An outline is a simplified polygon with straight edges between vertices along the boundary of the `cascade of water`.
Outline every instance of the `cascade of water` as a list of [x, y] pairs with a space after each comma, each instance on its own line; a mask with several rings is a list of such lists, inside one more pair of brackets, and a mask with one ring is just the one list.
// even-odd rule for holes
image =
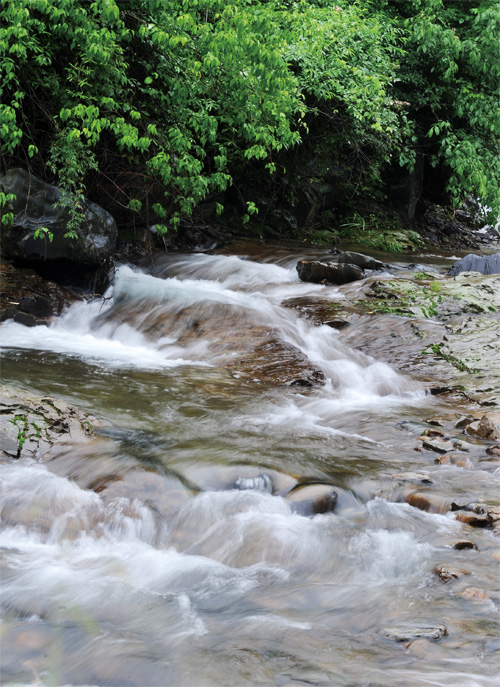
[[[496, 683], [493, 649], [484, 639], [485, 627], [492, 628], [499, 614], [490, 598], [465, 622], [455, 597], [438, 584], [432, 569], [452, 554], [448, 541], [459, 536], [462, 525], [447, 514], [429, 513], [374, 497], [367, 479], [383, 472], [384, 486], [415, 466], [414, 440], [397, 428], [396, 414], [434, 403], [415, 382], [341, 342], [337, 330], [311, 324], [282, 302], [298, 297], [342, 299], [338, 288], [299, 283], [293, 264], [258, 263], [233, 256], [160, 257], [149, 271], [120, 266], [105, 302], [76, 303], [48, 327], [27, 328], [9, 321], [0, 326], [6, 359], [20, 365], [19, 381], [58, 390], [113, 418], [117, 426], [83, 446], [62, 446], [42, 464], [30, 458], [0, 461], [0, 563], [2, 567], [3, 671], [11, 683], [207, 686], [274, 684], [363, 685], [370, 674], [374, 686], [471, 685], [493, 687]], [[255, 369], [263, 358], [252, 359], [253, 351], [262, 346], [270, 358], [280, 346], [289, 347], [325, 376], [323, 383], [311, 388], [280, 386], [239, 372], [234, 362], [249, 358]], [[425, 660], [388, 638], [401, 625], [439, 631], [445, 622], [452, 639], [444, 649], [424, 638], [417, 645]], [[296, 504], [316, 487], [326, 487], [336, 510], [306, 518]], [[487, 563], [477, 569], [485, 583], [494, 584], [492, 568]], [[481, 549], [493, 548], [491, 533], [481, 530]]]

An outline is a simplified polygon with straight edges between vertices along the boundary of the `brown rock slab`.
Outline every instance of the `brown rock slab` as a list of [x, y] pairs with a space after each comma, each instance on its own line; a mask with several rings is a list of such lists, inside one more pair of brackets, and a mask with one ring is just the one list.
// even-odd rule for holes
[[470, 525], [474, 527], [487, 527], [490, 523], [490, 522], [486, 514], [477, 514], [473, 512], [469, 511], [460, 510], [455, 513], [456, 519], [465, 524]]
[[454, 447], [451, 441], [439, 438], [432, 438], [430, 439], [424, 438], [423, 443], [423, 448], [429, 450], [440, 453], [447, 453], [448, 451], [452, 451]]
[[438, 495], [422, 492], [412, 492], [406, 496], [406, 502], [410, 505], [424, 511], [434, 513], [444, 513], [450, 510], [450, 500]]

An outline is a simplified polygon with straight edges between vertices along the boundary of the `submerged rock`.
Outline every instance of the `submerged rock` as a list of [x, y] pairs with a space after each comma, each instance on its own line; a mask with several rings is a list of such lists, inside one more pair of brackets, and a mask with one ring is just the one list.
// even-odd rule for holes
[[305, 282], [318, 283], [326, 282], [337, 285], [340, 285], [359, 280], [364, 278], [364, 271], [356, 265], [344, 263], [335, 264], [316, 261], [299, 260], [296, 267], [300, 280]]
[[485, 591], [474, 587], [468, 587], [458, 594], [458, 595], [467, 600], [472, 601], [483, 601], [488, 599], [488, 596]]
[[484, 275], [500, 274], [500, 253], [486, 256], [479, 256], [475, 254], [470, 254], [455, 263], [449, 271], [449, 276], [455, 276], [462, 272], [478, 272]]

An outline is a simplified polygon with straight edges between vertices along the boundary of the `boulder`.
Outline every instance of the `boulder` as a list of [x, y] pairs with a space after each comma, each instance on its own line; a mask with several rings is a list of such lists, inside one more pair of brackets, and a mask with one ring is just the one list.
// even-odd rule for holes
[[386, 266], [382, 262], [363, 254], [351, 251], [340, 252], [338, 259], [338, 263], [345, 263], [357, 266], [363, 269], [378, 270], [384, 270]]
[[26, 326], [33, 326], [43, 324], [47, 324], [53, 315], [59, 315], [65, 306], [76, 300], [75, 295], [54, 283], [43, 279], [30, 269], [17, 268], [6, 262], [1, 262], [0, 267], [0, 292], [2, 296], [0, 303], [0, 322], [9, 319], [13, 319], [17, 322]]
[[474, 421], [467, 425], [465, 430], [467, 434], [480, 438], [494, 441], [500, 439], [500, 433], [487, 415], [484, 415], [480, 420]]
[[325, 484], [314, 484], [312, 485], [299, 485], [288, 493], [285, 498], [290, 504], [292, 511], [303, 516], [313, 516], [317, 514], [322, 514], [334, 511], [337, 501], [337, 492], [331, 485]]
[[296, 267], [300, 280], [305, 282], [318, 283], [326, 282], [337, 285], [345, 284], [351, 282], [365, 278], [364, 271], [359, 267], [355, 265], [346, 263], [333, 264], [314, 261], [299, 260]]
[[462, 272], [478, 272], [484, 275], [500, 274], [500, 253], [486, 256], [480, 256], [473, 254], [469, 254], [454, 264], [449, 271], [449, 276], [455, 276]]
[[[67, 207], [58, 206], [62, 192], [56, 187], [46, 183], [22, 169], [9, 169], [5, 174], [0, 176], [0, 186], [6, 194], [15, 194], [15, 199], [9, 204], [14, 216], [12, 226], [2, 228], [2, 246], [5, 257], [36, 261], [62, 259], [93, 266], [101, 265], [108, 261], [116, 247], [117, 231], [115, 220], [106, 210], [89, 201], [84, 201], [83, 207], [84, 221], [76, 239], [64, 238], [70, 216]], [[34, 232], [45, 227], [53, 236], [52, 242], [45, 236], [34, 238]]]

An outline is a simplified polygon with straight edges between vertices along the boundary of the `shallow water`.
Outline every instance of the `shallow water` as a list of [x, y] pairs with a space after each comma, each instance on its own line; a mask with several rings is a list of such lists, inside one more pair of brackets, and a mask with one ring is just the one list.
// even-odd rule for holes
[[[394, 473], [425, 471], [437, 491], [452, 498], [464, 491], [478, 501], [494, 501], [500, 478], [491, 471], [434, 466], [433, 457], [415, 452], [416, 438], [426, 417], [453, 411], [426, 392], [427, 382], [405, 376], [343, 343], [336, 329], [314, 326], [280, 303], [299, 296], [342, 301], [340, 289], [299, 283], [295, 270], [295, 253], [282, 250], [249, 256], [219, 255], [160, 256], [142, 270], [121, 265], [107, 300], [75, 304], [48, 328], [6, 323], [0, 326], [4, 352], [3, 381], [62, 397], [112, 421], [89, 444], [57, 448], [42, 462], [32, 456], [1, 463], [2, 677], [3, 684], [133, 685], [338, 685], [342, 687], [420, 685], [491, 687], [498, 684], [498, 561], [491, 556], [498, 546], [490, 530], [468, 530], [449, 513], [429, 513], [414, 509], [392, 492], [380, 499], [376, 487]], [[272, 341], [285, 342], [323, 373], [326, 383], [312, 388], [282, 384], [250, 372], [252, 351]], [[301, 483], [330, 485], [339, 495], [334, 512], [305, 517], [293, 504]], [[448, 634], [438, 641], [396, 642], [389, 630], [409, 625], [413, 628], [445, 626]], [[437, 564], [466, 569], [463, 582], [446, 586], [432, 573]], [[485, 590], [489, 598], [476, 603], [457, 595], [471, 585]], [[453, 542], [472, 537], [479, 550], [453, 550]], [[237, 489], [245, 481], [262, 489]], [[237, 364], [242, 357], [251, 361], [242, 371]]]

